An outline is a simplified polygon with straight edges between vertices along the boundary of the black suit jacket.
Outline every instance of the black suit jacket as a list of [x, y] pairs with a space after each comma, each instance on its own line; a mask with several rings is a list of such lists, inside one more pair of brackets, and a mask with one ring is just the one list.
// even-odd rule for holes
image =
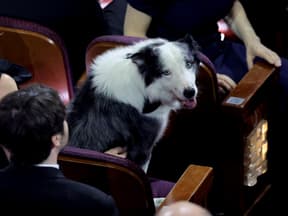
[[109, 27], [109, 32], [107, 33], [114, 35], [122, 35], [123, 33], [124, 22], [126, 10], [127, 2], [126, 0], [113, 0], [113, 2], [106, 7], [104, 9], [104, 17]]
[[0, 15], [22, 19], [35, 22], [45, 26], [55, 31], [61, 36], [65, 43], [70, 57], [70, 63], [72, 68], [74, 84], [85, 70], [85, 53], [88, 43], [96, 37], [107, 33], [107, 23], [104, 21], [103, 12], [99, 5], [97, 0], [51, 0], [47, 1], [31, 0], [8, 0], [6, 1], [1, 1]]
[[39, 209], [45, 216], [48, 213], [62, 213], [65, 215], [104, 215], [111, 216], [118, 215], [118, 211], [112, 198], [103, 192], [93, 187], [77, 182], [68, 179], [64, 177], [61, 171], [55, 168], [47, 167], [20, 167], [10, 166], [0, 171], [0, 200], [1, 212], [5, 212], [4, 209], [11, 214], [15, 212], [19, 212], [23, 215], [39, 215]]

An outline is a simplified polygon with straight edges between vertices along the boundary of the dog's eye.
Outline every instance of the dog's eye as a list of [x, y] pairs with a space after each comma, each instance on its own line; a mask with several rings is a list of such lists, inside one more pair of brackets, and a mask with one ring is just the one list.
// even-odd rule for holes
[[164, 70], [162, 73], [162, 75], [163, 75], [167, 76], [171, 74], [172, 73], [168, 70]]
[[193, 67], [194, 62], [190, 61], [186, 61], [185, 64], [186, 68], [190, 69], [191, 68]]

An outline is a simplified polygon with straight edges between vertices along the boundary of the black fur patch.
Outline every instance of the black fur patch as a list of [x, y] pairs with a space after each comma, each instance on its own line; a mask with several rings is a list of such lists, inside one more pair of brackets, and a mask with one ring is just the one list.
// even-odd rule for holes
[[151, 84], [154, 80], [161, 77], [163, 73], [162, 68], [163, 70], [163, 67], [159, 59], [159, 55], [157, 47], [162, 45], [164, 43], [155, 43], [143, 48], [138, 52], [133, 54], [129, 56], [132, 60], [138, 67], [139, 71], [142, 75], [144, 77], [145, 85], [147, 86]]

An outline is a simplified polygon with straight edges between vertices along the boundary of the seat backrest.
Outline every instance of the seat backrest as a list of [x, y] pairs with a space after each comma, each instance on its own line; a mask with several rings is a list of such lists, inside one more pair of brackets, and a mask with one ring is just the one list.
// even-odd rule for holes
[[11, 62], [22, 66], [32, 73], [32, 79], [20, 85], [20, 88], [33, 83], [42, 83], [54, 88], [59, 92], [60, 96], [65, 104], [69, 102], [73, 94], [72, 81], [70, 75], [70, 67], [66, 49], [60, 37], [54, 31], [35, 23], [13, 18], [5, 17], [0, 17], [0, 58], [6, 59]]
[[120, 211], [121, 215], [152, 215], [155, 213], [155, 209], [150, 184], [148, 178], [142, 169], [132, 162], [128, 160], [115, 156], [91, 150], [68, 146], [64, 148], [59, 157], [59, 163], [62, 170], [66, 177], [94, 186], [101, 189], [107, 193], [112, 195]]

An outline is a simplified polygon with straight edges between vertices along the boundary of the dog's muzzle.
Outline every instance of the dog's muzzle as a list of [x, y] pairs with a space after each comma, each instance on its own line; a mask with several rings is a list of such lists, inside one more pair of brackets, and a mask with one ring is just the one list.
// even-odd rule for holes
[[186, 88], [185, 90], [184, 88], [183, 95], [186, 98], [183, 100], [181, 100], [181, 105], [182, 103], [183, 108], [192, 109], [196, 107], [197, 103], [196, 96], [196, 92], [195, 88]]
[[190, 99], [194, 97], [196, 92], [194, 88], [187, 88], [186, 90], [185, 88], [183, 94], [185, 98]]

